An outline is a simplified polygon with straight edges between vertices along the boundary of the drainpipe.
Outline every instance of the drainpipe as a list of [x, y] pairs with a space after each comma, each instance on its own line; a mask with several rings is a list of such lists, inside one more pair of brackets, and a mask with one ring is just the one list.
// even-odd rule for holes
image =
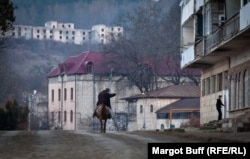
[[[76, 74], [75, 76], [75, 93], [73, 97], [74, 99], [72, 100], [75, 100], [74, 102], [75, 104], [75, 113], [76, 113], [76, 96], [77, 98], [76, 94], [77, 90], [76, 92]], [[74, 129], [76, 130], [76, 124], [77, 120], [75, 119], [77, 119], [75, 114], [75, 118], [74, 123], [75, 123], [74, 126], [75, 128]], [[75, 95], [75, 98], [74, 97]]]
[[61, 95], [60, 93], [61, 99], [61, 112], [60, 116], [61, 120], [60, 121], [62, 131], [63, 129], [63, 121], [62, 123], [63, 119], [63, 74], [61, 74]]

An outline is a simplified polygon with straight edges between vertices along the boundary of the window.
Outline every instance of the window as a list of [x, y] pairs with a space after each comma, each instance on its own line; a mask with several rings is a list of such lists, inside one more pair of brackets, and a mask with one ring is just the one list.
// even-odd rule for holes
[[61, 99], [61, 89], [58, 89], [58, 101], [62, 100]]
[[39, 31], [41, 30], [37, 30], [37, 33], [41, 32]]
[[92, 73], [93, 69], [93, 63], [92, 62], [88, 62], [87, 65], [87, 73]]
[[143, 113], [143, 107], [144, 106], [140, 105], [140, 113]]
[[102, 32], [104, 32], [104, 29], [101, 29]]
[[51, 115], [51, 122], [54, 123], [54, 112], [52, 110]]
[[153, 112], [153, 105], [150, 105], [150, 112]]
[[72, 31], [73, 36], [75, 33], [75, 31]]
[[211, 87], [210, 90], [211, 88], [210, 93], [214, 93], [215, 91], [215, 76], [214, 74], [211, 78], [211, 84], [210, 85]]
[[59, 111], [58, 114], [58, 122], [61, 122], [61, 111]]
[[70, 114], [70, 122], [73, 122], [73, 111], [71, 109]]
[[70, 99], [73, 100], [73, 88], [71, 88], [71, 92]]
[[60, 36], [60, 39], [62, 39], [62, 36]]
[[68, 121], [67, 120], [67, 113], [68, 112], [64, 111], [64, 122]]
[[67, 90], [68, 89], [64, 88], [64, 100], [67, 100]]
[[222, 73], [221, 73], [217, 75], [217, 87], [216, 91], [222, 91]]
[[224, 74], [224, 78], [223, 85], [225, 90], [228, 89], [229, 80], [227, 79], [229, 78], [228, 75], [228, 71], [225, 71]]
[[248, 105], [248, 93], [249, 91], [248, 92], [249, 88], [249, 84], [248, 79], [249, 81], [248, 76], [248, 72], [249, 71], [245, 70], [243, 76], [243, 107], [247, 107]]
[[51, 95], [51, 99], [53, 103], [54, 100], [54, 90], [52, 88]]
[[66, 34], [68, 34], [68, 31], [66, 31]]
[[85, 35], [85, 32], [83, 32], [83, 35]]
[[38, 40], [40, 37], [38, 34], [37, 36]]
[[205, 95], [208, 95], [210, 92], [210, 78], [207, 78], [205, 81]]
[[52, 30], [50, 30], [50, 33], [52, 33]]

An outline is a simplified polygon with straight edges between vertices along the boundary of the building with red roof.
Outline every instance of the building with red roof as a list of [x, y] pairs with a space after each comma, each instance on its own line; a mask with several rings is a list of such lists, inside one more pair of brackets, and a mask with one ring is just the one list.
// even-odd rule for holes
[[[98, 93], [107, 88], [110, 88], [111, 92], [115, 92], [117, 95], [113, 98], [111, 100], [112, 109], [118, 114], [127, 114], [127, 101], [119, 99], [140, 93], [139, 89], [131, 84], [126, 78], [120, 78], [119, 72], [114, 70], [114, 66], [110, 59], [112, 59], [112, 55], [91, 51], [87, 51], [75, 56], [71, 56], [62, 63], [61, 63], [47, 75], [48, 81], [48, 110], [52, 128], [60, 128], [66, 130], [88, 129], [92, 127], [96, 121], [92, 119], [93, 110], [96, 108], [97, 97]], [[165, 68], [166, 69], [161, 68], [161, 73], [165, 76], [169, 76], [173, 73]], [[161, 86], [167, 86], [169, 83], [161, 81]], [[187, 95], [192, 95], [192, 90], [188, 90]], [[164, 94], [164, 91], [160, 92]], [[157, 94], [156, 90], [155, 94]]]

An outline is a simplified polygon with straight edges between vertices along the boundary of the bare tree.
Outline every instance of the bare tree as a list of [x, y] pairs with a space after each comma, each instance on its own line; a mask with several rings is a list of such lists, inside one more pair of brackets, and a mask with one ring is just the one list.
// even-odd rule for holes
[[4, 35], [5, 35], [6, 32], [12, 29], [12, 24], [15, 20], [14, 11], [15, 8], [13, 4], [10, 0], [1, 0], [0, 5], [0, 26], [1, 34]]
[[[177, 71], [181, 72], [178, 63], [180, 62], [179, 45], [180, 33], [179, 29], [180, 23], [180, 11], [177, 0], [172, 9], [168, 10], [165, 10], [161, 2], [157, 3], [151, 1], [146, 3], [140, 4], [133, 10], [129, 10], [120, 15], [115, 24], [124, 28], [124, 35], [118, 35], [111, 34], [109, 38], [110, 42], [109, 44], [103, 45], [103, 52], [114, 54], [114, 61], [117, 72], [122, 73], [131, 81], [131, 83], [137, 86], [141, 92], [153, 90], [158, 88], [158, 79], [161, 77], [169, 82], [176, 84], [181, 84], [180, 79], [175, 79], [176, 77], [180, 78], [182, 76], [177, 76]], [[161, 71], [163, 67], [166, 69], [171, 69], [170, 78], [166, 78], [166, 74]], [[167, 59], [174, 60], [170, 64]], [[168, 67], [173, 64], [177, 67]]]

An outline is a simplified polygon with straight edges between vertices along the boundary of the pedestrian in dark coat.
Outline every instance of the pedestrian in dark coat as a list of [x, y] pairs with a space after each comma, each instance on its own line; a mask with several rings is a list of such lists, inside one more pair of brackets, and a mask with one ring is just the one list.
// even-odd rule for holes
[[225, 106], [224, 105], [221, 100], [222, 96], [220, 95], [219, 94], [216, 104], [216, 108], [218, 112], [218, 120], [221, 120], [222, 119], [222, 115], [221, 106]]

